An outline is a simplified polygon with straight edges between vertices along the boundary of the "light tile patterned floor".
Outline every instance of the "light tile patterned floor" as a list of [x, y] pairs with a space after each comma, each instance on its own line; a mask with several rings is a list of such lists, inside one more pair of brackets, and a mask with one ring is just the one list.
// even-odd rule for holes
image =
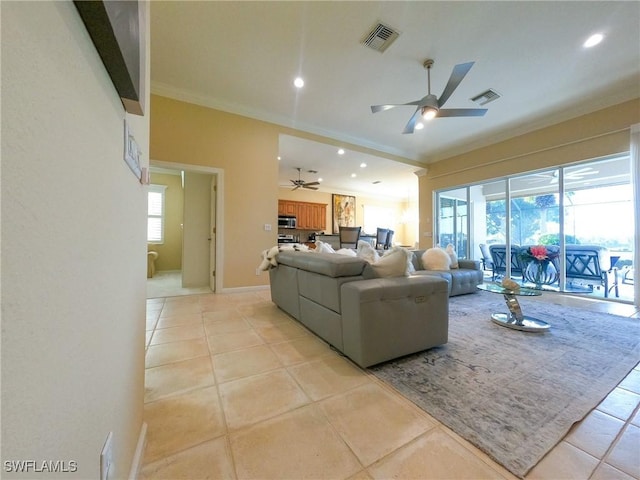
[[[515, 478], [500, 465], [368, 373], [345, 359], [271, 303], [268, 289], [249, 293], [192, 295], [147, 300], [146, 401], [144, 419], [148, 425], [147, 444], [140, 479], [291, 479], [314, 478], [343, 479], [448, 479]], [[640, 367], [636, 367], [627, 378], [528, 474], [527, 479], [640, 479]], [[570, 305], [575, 301], [594, 310], [639, 317], [633, 306], [549, 294], [537, 299]]]

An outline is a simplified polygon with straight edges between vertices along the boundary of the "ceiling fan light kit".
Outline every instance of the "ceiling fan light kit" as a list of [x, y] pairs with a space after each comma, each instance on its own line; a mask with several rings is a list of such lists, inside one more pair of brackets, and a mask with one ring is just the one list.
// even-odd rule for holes
[[434, 63], [433, 59], [428, 59], [422, 64], [427, 71], [428, 83], [428, 92], [426, 96], [419, 100], [402, 104], [393, 104], [375, 105], [371, 106], [372, 113], [388, 110], [397, 106], [415, 106], [416, 109], [403, 130], [402, 134], [412, 134], [416, 128], [416, 121], [421, 117], [427, 120], [437, 117], [464, 117], [483, 116], [488, 109], [480, 108], [446, 109], [442, 108], [446, 102], [467, 74], [475, 62], [470, 62], [456, 65], [453, 70], [448, 82], [439, 98], [431, 93], [430, 70]]

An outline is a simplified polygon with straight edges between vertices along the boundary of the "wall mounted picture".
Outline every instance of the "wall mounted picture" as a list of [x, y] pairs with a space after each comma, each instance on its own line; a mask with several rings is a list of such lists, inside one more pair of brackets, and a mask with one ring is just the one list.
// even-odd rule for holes
[[356, 200], [355, 196], [333, 194], [332, 198], [333, 232], [335, 234], [339, 233], [339, 226], [356, 226]]

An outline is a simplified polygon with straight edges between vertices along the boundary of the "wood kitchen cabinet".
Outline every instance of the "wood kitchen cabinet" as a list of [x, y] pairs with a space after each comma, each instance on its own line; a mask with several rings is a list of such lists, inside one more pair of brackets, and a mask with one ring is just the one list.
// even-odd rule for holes
[[322, 204], [307, 202], [301, 202], [286, 200], [279, 200], [278, 205], [278, 215], [294, 215], [297, 219], [297, 229], [308, 230], [320, 230], [322, 231], [326, 229], [326, 204]]

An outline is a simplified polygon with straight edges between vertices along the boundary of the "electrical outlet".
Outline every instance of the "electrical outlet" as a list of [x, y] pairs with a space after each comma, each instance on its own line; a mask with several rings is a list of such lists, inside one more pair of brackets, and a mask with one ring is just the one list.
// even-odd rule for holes
[[271, 231], [272, 229], [272, 228], [271, 224], [264, 224], [264, 230], [267, 231]]
[[261, 275], [261, 271], [260, 268], [256, 268], [256, 276], [260, 276]]
[[103, 447], [100, 457], [100, 480], [108, 480], [110, 471], [113, 472], [113, 432], [109, 432], [109, 433]]

